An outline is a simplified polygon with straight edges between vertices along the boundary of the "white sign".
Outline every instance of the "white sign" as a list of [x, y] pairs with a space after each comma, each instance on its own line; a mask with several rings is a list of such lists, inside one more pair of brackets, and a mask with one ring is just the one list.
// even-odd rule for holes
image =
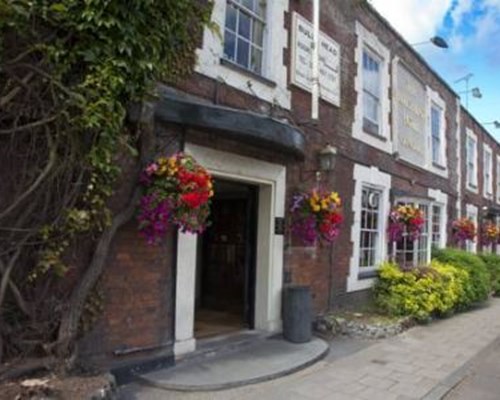
[[[313, 25], [300, 15], [296, 13], [293, 14], [292, 57], [291, 82], [304, 90], [312, 92], [312, 59], [313, 37]], [[320, 31], [319, 58], [319, 77], [320, 97], [325, 100], [337, 106], [340, 106], [340, 46], [332, 39]]]
[[399, 62], [395, 71], [395, 82], [393, 92], [393, 110], [394, 126], [396, 130], [397, 138], [397, 148], [401, 158], [418, 166], [426, 165], [426, 88], [412, 73]]

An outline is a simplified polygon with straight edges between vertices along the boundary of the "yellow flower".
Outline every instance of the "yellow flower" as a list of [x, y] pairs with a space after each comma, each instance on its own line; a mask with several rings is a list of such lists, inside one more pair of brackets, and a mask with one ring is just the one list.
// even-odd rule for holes
[[330, 194], [330, 198], [336, 205], [340, 205], [340, 198], [338, 193], [337, 192], [333, 192]]
[[321, 209], [325, 210], [328, 209], [329, 201], [327, 198], [325, 198], [321, 200]]
[[321, 211], [321, 207], [320, 206], [316, 204], [317, 205], [314, 205], [312, 206], [313, 212], [317, 212]]
[[158, 160], [158, 164], [161, 166], [165, 165], [166, 163], [167, 165], [167, 158], [163, 157], [159, 157]]
[[313, 190], [312, 193], [311, 200], [312, 198], [315, 202], [319, 201], [319, 196], [316, 190]]

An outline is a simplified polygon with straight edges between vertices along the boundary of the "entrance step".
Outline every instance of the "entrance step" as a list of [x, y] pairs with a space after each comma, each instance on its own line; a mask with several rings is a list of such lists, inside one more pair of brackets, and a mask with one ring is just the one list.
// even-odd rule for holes
[[296, 344], [285, 341], [282, 337], [272, 337], [267, 339], [255, 342], [251, 345], [240, 347], [238, 351], [232, 351], [203, 359], [202, 361], [182, 363], [172, 368], [159, 370], [138, 376], [137, 379], [142, 383], [168, 390], [183, 391], [210, 391], [227, 389], [269, 380], [284, 376], [300, 370], [309, 366], [325, 357], [328, 352], [329, 346], [323, 339], [315, 338], [310, 342], [302, 344]]
[[176, 360], [176, 366], [192, 363], [202, 362], [206, 359], [221, 356], [236, 351], [238, 351], [248, 346], [251, 346], [268, 339], [276, 334], [270, 333], [265, 331], [253, 330], [243, 330], [209, 338], [197, 339], [196, 344], [196, 351], [182, 355], [182, 358]]

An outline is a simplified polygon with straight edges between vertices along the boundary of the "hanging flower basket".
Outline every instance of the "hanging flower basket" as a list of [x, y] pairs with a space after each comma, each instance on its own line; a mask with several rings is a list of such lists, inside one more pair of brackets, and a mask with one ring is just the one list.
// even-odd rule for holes
[[464, 243], [468, 240], [474, 241], [476, 236], [476, 226], [473, 221], [467, 218], [462, 218], [455, 220], [452, 224], [453, 233], [453, 237], [456, 243], [460, 245]]
[[164, 236], [169, 224], [175, 224], [182, 232], [201, 233], [208, 225], [208, 218], [210, 211], [210, 199], [213, 195], [213, 185], [211, 175], [190, 156], [183, 153], [177, 153], [170, 157], [160, 157], [146, 166], [141, 175], [140, 182], [144, 189], [144, 194], [141, 198], [138, 213], [139, 231], [149, 244], [158, 243]]
[[339, 235], [340, 229], [340, 225], [343, 219], [340, 209], [341, 205], [341, 200], [337, 192], [314, 190], [309, 193], [298, 193], [293, 196], [290, 209], [291, 215], [291, 231], [300, 238], [305, 245], [314, 245], [318, 240], [330, 243]]
[[487, 246], [491, 244], [495, 244], [498, 243], [500, 235], [500, 231], [498, 227], [494, 224], [491, 222], [487, 222], [482, 225], [481, 230], [482, 235], [481, 233], [482, 244], [486, 245]]
[[399, 242], [403, 237], [405, 233], [412, 240], [416, 240], [421, 235], [425, 221], [423, 212], [417, 207], [410, 205], [401, 205], [392, 209], [389, 216], [388, 234], [390, 242]]

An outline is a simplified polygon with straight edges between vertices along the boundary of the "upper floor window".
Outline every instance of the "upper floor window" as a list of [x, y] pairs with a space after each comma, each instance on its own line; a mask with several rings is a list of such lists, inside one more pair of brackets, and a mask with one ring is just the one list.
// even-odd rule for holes
[[431, 109], [431, 139], [432, 161], [434, 164], [443, 165], [442, 154], [442, 145], [441, 124], [442, 112], [441, 108], [434, 104], [432, 104]]
[[496, 162], [496, 199], [499, 204], [500, 202], [500, 157], [498, 156], [497, 155]]
[[365, 48], [363, 52], [363, 130], [369, 133], [377, 135], [381, 135], [380, 126], [380, 110], [381, 76], [381, 67], [382, 61], [380, 57], [373, 52]]
[[483, 191], [483, 195], [486, 197], [491, 197], [493, 193], [493, 184], [492, 173], [493, 175], [492, 166], [493, 168], [492, 161], [492, 152], [490, 147], [485, 144], [483, 151], [483, 186], [484, 184]]
[[224, 37], [224, 58], [237, 64], [242, 67], [258, 74], [262, 74], [263, 64], [264, 39], [266, 4], [265, 0], [227, 0]]
[[477, 191], [477, 141], [476, 136], [468, 132], [466, 142], [466, 180], [467, 188]]

